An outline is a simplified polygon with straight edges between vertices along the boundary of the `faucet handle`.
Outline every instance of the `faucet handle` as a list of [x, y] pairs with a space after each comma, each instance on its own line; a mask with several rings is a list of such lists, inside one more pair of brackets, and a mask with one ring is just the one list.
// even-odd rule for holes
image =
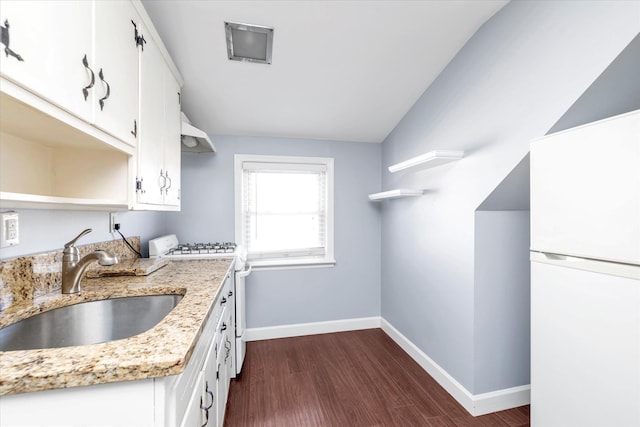
[[91, 230], [93, 229], [88, 228], [90, 229], [86, 229], [79, 234], [79, 235], [69, 242], [64, 245], [64, 248], [67, 249], [73, 247], [78, 239], [87, 234], [93, 231]]

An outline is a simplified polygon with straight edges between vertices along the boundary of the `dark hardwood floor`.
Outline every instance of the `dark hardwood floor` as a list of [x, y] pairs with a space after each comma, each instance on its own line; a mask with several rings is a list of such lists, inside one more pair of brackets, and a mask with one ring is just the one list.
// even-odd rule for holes
[[367, 330], [252, 342], [248, 343], [244, 368], [240, 379], [232, 381], [225, 421], [225, 427], [265, 426], [284, 427], [328, 426], [352, 427], [367, 426], [457, 426], [517, 427], [529, 425], [529, 407], [527, 406], [477, 417], [471, 416], [434, 380], [389, 337], [380, 329]]

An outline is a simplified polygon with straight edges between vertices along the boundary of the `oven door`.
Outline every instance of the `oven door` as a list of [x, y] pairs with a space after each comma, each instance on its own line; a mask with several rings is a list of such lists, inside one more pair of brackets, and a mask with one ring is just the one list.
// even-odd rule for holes
[[235, 311], [236, 333], [236, 375], [240, 375], [246, 352], [246, 342], [245, 338], [246, 318], [246, 285], [245, 278], [251, 274], [252, 268], [250, 264], [246, 264], [244, 270], [238, 271], [235, 272]]

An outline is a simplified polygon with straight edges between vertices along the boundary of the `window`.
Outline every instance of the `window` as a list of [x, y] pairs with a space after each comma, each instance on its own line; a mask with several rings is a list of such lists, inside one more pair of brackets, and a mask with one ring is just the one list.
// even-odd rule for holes
[[236, 240], [247, 248], [248, 258], [254, 266], [292, 266], [326, 264], [335, 264], [333, 252], [333, 158], [323, 158], [241, 155], [235, 155]]

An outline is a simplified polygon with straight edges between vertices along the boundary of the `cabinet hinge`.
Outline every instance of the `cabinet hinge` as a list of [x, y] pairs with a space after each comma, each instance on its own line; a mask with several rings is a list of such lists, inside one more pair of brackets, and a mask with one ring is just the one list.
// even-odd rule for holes
[[216, 374], [216, 378], [218, 381], [219, 377], [219, 371], [217, 371]]
[[132, 25], [133, 23], [134, 29], [134, 39], [135, 45], [136, 47], [141, 46], [142, 50], [143, 52], [144, 50], [144, 45], [146, 42], [143, 35], [140, 33], [138, 31], [136, 23], [132, 20], [131, 21]]
[[145, 192], [142, 188], [142, 183], [143, 179], [142, 178], [138, 178], [136, 177], [135, 185], [135, 189], [136, 193], [139, 193], [144, 194]]
[[178, 102], [180, 106], [181, 104], [181, 94], [180, 92], [176, 93], [178, 94]]
[[15, 52], [9, 47], [10, 39], [9, 32], [10, 26], [9, 21], [5, 18], [4, 26], [0, 26], [1, 39], [1, 43], [5, 46], [4, 51], [7, 57], [11, 56], [17, 59], [18, 61], [22, 62], [25, 60], [19, 54]]

